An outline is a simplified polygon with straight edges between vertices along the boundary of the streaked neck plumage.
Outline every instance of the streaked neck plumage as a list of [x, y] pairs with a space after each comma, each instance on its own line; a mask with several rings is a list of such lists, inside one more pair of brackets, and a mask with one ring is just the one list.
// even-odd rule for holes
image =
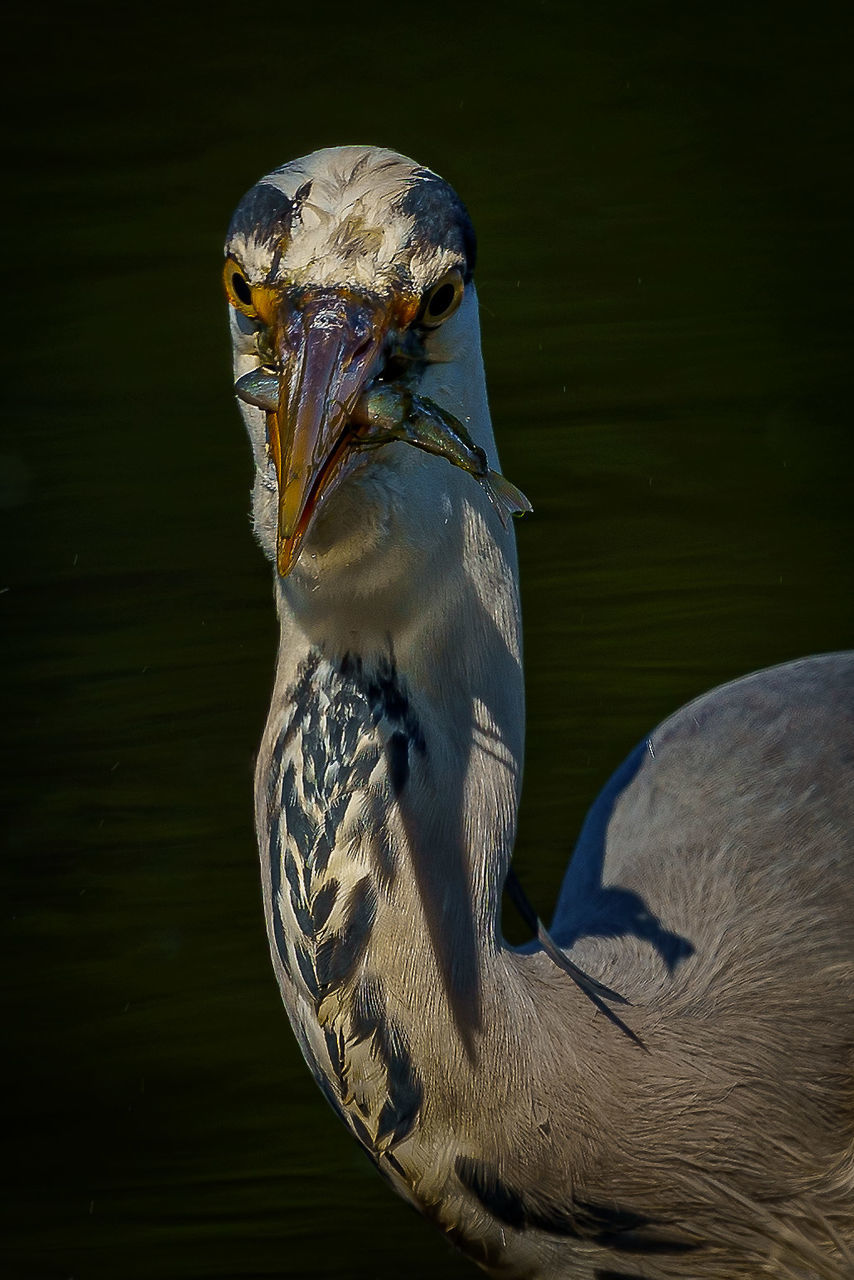
[[[479, 486], [465, 472], [398, 442], [366, 456], [365, 464], [320, 514], [293, 573], [275, 585], [281, 632], [276, 688], [290, 689], [306, 661], [319, 657], [334, 671], [362, 669], [364, 681], [381, 674], [408, 704], [409, 732], [426, 746], [407, 745], [411, 785], [387, 796], [389, 807], [412, 827], [424, 824], [438, 802], [444, 830], [432, 834], [466, 863], [481, 945], [494, 945], [498, 899], [511, 854], [520, 786], [524, 730], [524, 700], [516, 555], [513, 529], [504, 529]], [[474, 287], [442, 333], [443, 343], [422, 373], [418, 389], [460, 418], [496, 467], [497, 459], [486, 397]], [[459, 805], [459, 830], [449, 831], [455, 800]], [[270, 724], [288, 714], [286, 706], [271, 708]], [[435, 864], [439, 849], [419, 855]]]
[[[498, 906], [513, 843], [521, 779], [524, 710], [515, 544], [470, 476], [399, 442], [386, 448], [339, 490], [319, 517], [292, 575], [276, 582], [281, 635], [275, 694], [258, 763], [257, 816], [273, 957], [297, 1037], [324, 1091], [374, 1157], [392, 1161], [412, 1190], [437, 1164], [435, 1151], [416, 1153], [417, 1145], [448, 1146], [453, 1116], [474, 1120], [474, 1078], [483, 1065], [484, 1034], [494, 1035], [506, 1007]], [[428, 365], [419, 389], [458, 416], [497, 467], [479, 345], [474, 289], [447, 328], [448, 359]], [[264, 503], [255, 510], [261, 541], [272, 546]]]

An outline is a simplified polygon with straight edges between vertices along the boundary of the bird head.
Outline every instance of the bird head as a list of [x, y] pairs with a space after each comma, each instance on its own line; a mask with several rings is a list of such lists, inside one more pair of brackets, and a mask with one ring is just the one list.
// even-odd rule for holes
[[376, 383], [402, 380], [416, 389], [434, 365], [440, 369], [439, 382], [455, 402], [447, 407], [458, 413], [464, 410], [453, 369], [474, 361], [478, 387], [482, 382], [476, 303], [471, 277], [475, 258], [475, 235], [463, 204], [445, 180], [400, 154], [376, 148], [344, 147], [318, 151], [269, 173], [242, 198], [231, 221], [225, 247], [224, 283], [230, 307], [237, 384], [256, 388], [244, 394], [241, 406], [253, 444], [256, 464], [256, 528], [259, 504], [269, 512], [269, 549], [283, 578], [291, 572], [324, 507], [349, 477], [370, 475], [378, 463], [353, 447], [352, 416], [359, 398]]

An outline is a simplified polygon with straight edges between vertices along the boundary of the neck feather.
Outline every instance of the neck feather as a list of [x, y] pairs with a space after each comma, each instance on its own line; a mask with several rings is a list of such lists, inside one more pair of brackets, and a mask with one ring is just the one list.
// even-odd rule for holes
[[[523, 749], [523, 694], [514, 536], [500, 529], [472, 479], [429, 457], [437, 466], [455, 515], [420, 564], [373, 575], [374, 588], [337, 572], [321, 572], [316, 581], [287, 581], [278, 590], [282, 637], [274, 697], [258, 763], [257, 821], [273, 960], [297, 1037], [326, 1094], [373, 1154], [395, 1149], [422, 1121], [426, 1087], [421, 1054], [442, 1045], [441, 1075], [449, 1082], [470, 1075], [489, 1008], [500, 947], [499, 900], [514, 841]], [[415, 536], [394, 539], [406, 559], [419, 544]]]

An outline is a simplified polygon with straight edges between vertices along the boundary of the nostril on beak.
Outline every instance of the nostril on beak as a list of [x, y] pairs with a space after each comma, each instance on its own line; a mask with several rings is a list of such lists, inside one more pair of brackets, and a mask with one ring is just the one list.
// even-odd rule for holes
[[372, 342], [372, 330], [370, 324], [366, 322], [358, 325], [354, 334], [354, 344], [351, 350], [351, 360], [357, 360], [367, 352]]

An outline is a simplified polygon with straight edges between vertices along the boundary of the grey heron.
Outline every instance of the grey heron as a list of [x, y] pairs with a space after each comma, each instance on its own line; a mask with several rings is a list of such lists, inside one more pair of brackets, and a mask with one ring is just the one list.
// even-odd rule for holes
[[275, 567], [275, 595], [281, 630], [275, 685], [256, 770], [256, 819], [271, 958], [294, 1033], [321, 1090], [388, 1181], [486, 1271], [497, 1276], [610, 1280], [854, 1276], [854, 654], [815, 656], [751, 675], [701, 697], [662, 723], [630, 756], [591, 808], [563, 884], [549, 942], [516, 950], [502, 939], [499, 910], [513, 845], [521, 782], [524, 718], [521, 630], [514, 536], [491, 494], [460, 466], [389, 436], [363, 448], [358, 412], [366, 394], [388, 386], [460, 427], [490, 476], [498, 473], [480, 347], [473, 230], [462, 201], [438, 175], [387, 149], [345, 147], [322, 150], [270, 172], [241, 199], [227, 234], [225, 269], [238, 397], [254, 454], [253, 521], [258, 540]]

